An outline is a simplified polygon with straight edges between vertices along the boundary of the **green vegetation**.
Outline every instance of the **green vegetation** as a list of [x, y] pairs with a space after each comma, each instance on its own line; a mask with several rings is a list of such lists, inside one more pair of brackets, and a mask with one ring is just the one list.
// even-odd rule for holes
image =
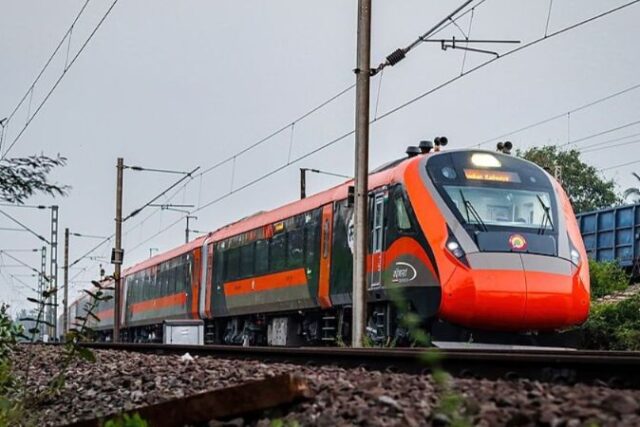
[[629, 275], [621, 268], [617, 262], [600, 262], [589, 259], [589, 269], [591, 285], [591, 299], [593, 300], [626, 289], [629, 283]]
[[104, 423], [104, 427], [148, 427], [149, 425], [137, 412], [131, 416], [126, 414], [119, 416]]
[[0, 199], [7, 202], [21, 204], [25, 202], [27, 198], [37, 193], [42, 193], [54, 196], [63, 196], [67, 194], [69, 187], [50, 182], [47, 177], [54, 168], [66, 165], [66, 158], [62, 157], [51, 158], [42, 155], [20, 158], [0, 159]]
[[[68, 334], [58, 371], [54, 374], [44, 390], [30, 390], [28, 386], [30, 373], [34, 364], [35, 354], [35, 348], [34, 344], [41, 325], [50, 324], [43, 319], [44, 308], [51, 304], [43, 302], [57, 290], [51, 289], [44, 291], [39, 299], [29, 298], [29, 301], [37, 305], [36, 315], [32, 318], [25, 318], [20, 320], [32, 322], [33, 327], [29, 329], [30, 337], [25, 336], [22, 327], [11, 319], [8, 314], [8, 306], [4, 304], [0, 307], [0, 427], [7, 426], [25, 426], [38, 425], [37, 420], [33, 419], [34, 413], [33, 409], [49, 399], [57, 397], [62, 391], [68, 370], [74, 360], [95, 361], [95, 356], [91, 351], [81, 346], [81, 342], [85, 340], [92, 335], [93, 331], [88, 325], [90, 319], [96, 319], [95, 310], [99, 302], [109, 300], [112, 296], [104, 294], [106, 290], [99, 282], [92, 282], [97, 289], [95, 292], [84, 291], [91, 297], [84, 308], [86, 314], [75, 318], [79, 322]], [[26, 358], [26, 370], [23, 377], [16, 377], [12, 369], [12, 361], [17, 350], [17, 343], [20, 338], [29, 340], [31, 344], [21, 356]], [[139, 417], [122, 418], [125, 427], [143, 427], [147, 424], [138, 423]]]
[[590, 260], [589, 265], [591, 284], [591, 296], [592, 300], [590, 316], [586, 322], [579, 329], [582, 335], [581, 348], [603, 350], [640, 350], [640, 295], [636, 295], [625, 300], [617, 302], [601, 302], [595, 301], [604, 296], [625, 290], [629, 283], [629, 275], [615, 262], [601, 262]]
[[517, 155], [546, 169], [553, 174], [556, 167], [560, 167], [562, 185], [566, 192], [576, 213], [589, 211], [611, 206], [619, 202], [621, 197], [615, 192], [615, 183], [611, 180], [606, 180], [601, 177], [599, 172], [596, 168], [585, 163], [580, 158], [580, 151], [575, 149], [563, 150], [551, 144], [550, 146], [532, 147], [523, 152], [518, 151]]
[[583, 334], [582, 347], [587, 349], [608, 350], [640, 350], [640, 295], [636, 295], [616, 303], [593, 303], [589, 320], [580, 328]]

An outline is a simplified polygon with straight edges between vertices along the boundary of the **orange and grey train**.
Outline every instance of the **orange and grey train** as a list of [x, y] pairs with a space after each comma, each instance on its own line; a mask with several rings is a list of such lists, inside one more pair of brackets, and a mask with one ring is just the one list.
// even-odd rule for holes
[[[493, 340], [508, 337], [537, 337], [584, 322], [589, 312], [589, 281], [587, 257], [570, 202], [559, 183], [544, 170], [528, 161], [501, 153], [469, 149], [418, 153], [383, 166], [372, 172], [369, 179], [369, 249], [367, 259], [368, 315], [367, 334], [376, 343], [411, 341], [401, 319], [409, 311], [417, 314], [435, 340]], [[122, 330], [129, 341], [160, 340], [164, 319], [204, 319], [207, 342], [228, 344], [293, 345], [328, 343], [349, 339], [352, 297], [353, 206], [348, 197], [351, 181], [270, 211], [257, 213], [134, 266], [124, 271]], [[398, 295], [402, 295], [403, 307], [397, 307]]]

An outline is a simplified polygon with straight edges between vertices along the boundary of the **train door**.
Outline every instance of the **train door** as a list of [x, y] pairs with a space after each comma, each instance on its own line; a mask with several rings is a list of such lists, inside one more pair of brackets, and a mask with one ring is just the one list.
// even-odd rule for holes
[[385, 203], [385, 192], [381, 192], [374, 195], [372, 214], [371, 245], [371, 268], [370, 287], [375, 288], [382, 285], [382, 276], [384, 257], [384, 215], [385, 211], [384, 207]]

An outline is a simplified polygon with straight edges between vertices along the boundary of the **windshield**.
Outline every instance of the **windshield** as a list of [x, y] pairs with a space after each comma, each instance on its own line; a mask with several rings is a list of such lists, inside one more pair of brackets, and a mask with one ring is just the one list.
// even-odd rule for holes
[[445, 190], [462, 217], [469, 224], [505, 226], [541, 229], [553, 229], [550, 215], [547, 211], [551, 206], [550, 196], [548, 192], [541, 190], [537, 191], [509, 189], [505, 188], [464, 186], [444, 185]]

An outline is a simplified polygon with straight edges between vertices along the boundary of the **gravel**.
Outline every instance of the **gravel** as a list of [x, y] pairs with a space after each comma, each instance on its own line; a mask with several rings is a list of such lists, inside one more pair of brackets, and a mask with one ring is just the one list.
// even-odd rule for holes
[[[489, 426], [520, 426], [530, 425], [568, 427], [587, 425], [611, 426], [624, 425], [640, 425], [640, 391], [613, 389], [607, 387], [581, 384], [569, 386], [526, 380], [499, 380], [455, 379], [451, 381], [450, 398], [442, 388], [436, 386], [431, 375], [417, 375], [332, 367], [317, 367], [275, 363], [265, 364], [258, 361], [196, 357], [191, 361], [181, 360], [180, 356], [166, 356], [106, 350], [96, 350], [96, 364], [80, 361], [73, 363], [61, 393], [49, 401], [42, 402], [30, 411], [39, 421], [38, 425], [57, 425], [159, 402], [199, 392], [228, 386], [287, 372], [299, 374], [307, 378], [316, 398], [252, 419], [236, 419], [230, 425], [256, 425], [263, 427], [270, 426], [269, 418], [280, 418], [288, 425], [351, 426], [399, 426], [448, 425], [455, 421], [456, 414], [446, 410], [447, 402], [458, 399], [460, 403], [456, 412], [472, 425]], [[38, 394], [57, 371], [61, 355], [61, 348], [37, 346], [28, 388]], [[15, 356], [14, 368], [17, 375], [23, 378], [26, 365], [26, 349], [20, 348]], [[212, 427], [222, 423], [211, 422]]]

